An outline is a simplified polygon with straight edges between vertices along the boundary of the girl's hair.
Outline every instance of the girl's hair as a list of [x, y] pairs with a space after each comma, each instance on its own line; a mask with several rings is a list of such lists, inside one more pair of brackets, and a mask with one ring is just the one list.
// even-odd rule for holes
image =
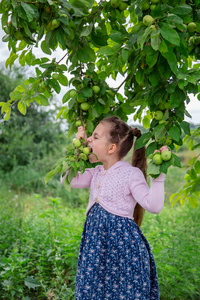
[[[100, 122], [104, 123], [103, 122], [109, 123], [111, 127], [109, 132], [110, 136], [110, 141], [118, 146], [119, 150], [118, 152], [119, 158], [120, 159], [121, 159], [126, 156], [126, 155], [132, 147], [133, 145], [133, 140], [135, 136], [137, 140], [141, 136], [141, 132], [138, 128], [133, 128], [128, 125], [122, 120], [119, 117], [115, 116], [111, 116], [113, 117], [108, 117], [104, 119]], [[134, 145], [134, 149], [132, 159], [132, 166], [137, 167], [142, 171], [146, 179], [147, 162], [145, 154], [145, 147], [141, 148], [137, 150], [135, 148], [135, 143]], [[134, 220], [138, 225], [139, 226], [141, 225], [145, 210], [137, 203], [134, 210]]]

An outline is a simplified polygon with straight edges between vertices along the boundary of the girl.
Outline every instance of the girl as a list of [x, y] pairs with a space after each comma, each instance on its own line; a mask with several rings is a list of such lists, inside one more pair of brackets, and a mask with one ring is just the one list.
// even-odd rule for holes
[[[75, 295], [75, 300], [118, 300], [122, 299], [129, 300], [148, 300], [159, 299], [158, 285], [158, 281], [154, 259], [151, 250], [147, 241], [143, 235], [139, 227], [141, 223], [144, 209], [152, 213], [159, 213], [163, 207], [164, 201], [164, 173], [154, 180], [151, 177], [151, 187], [148, 186], [145, 175], [146, 167], [145, 148], [134, 151], [132, 162], [133, 167], [127, 162], [123, 161], [122, 159], [132, 147], [134, 135], [137, 139], [142, 135], [138, 128], [134, 129], [128, 126], [125, 122], [115, 116], [106, 118], [98, 124], [91, 137], [87, 138], [84, 127], [79, 127], [75, 138], [83, 138], [87, 141], [92, 153], [89, 156], [90, 162], [101, 162], [102, 164], [90, 169], [86, 169], [83, 174], [79, 174], [72, 180], [71, 184], [72, 188], [85, 188], [90, 187], [90, 194], [89, 203], [86, 212], [87, 217], [85, 223], [81, 241], [77, 270], [76, 280]], [[65, 176], [60, 181], [64, 183]]]

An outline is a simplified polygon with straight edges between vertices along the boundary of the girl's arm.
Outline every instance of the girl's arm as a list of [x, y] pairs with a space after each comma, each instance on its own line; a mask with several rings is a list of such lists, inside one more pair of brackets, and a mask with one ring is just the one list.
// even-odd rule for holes
[[[71, 183], [71, 187], [74, 188], [86, 188], [90, 187], [91, 181], [92, 178], [95, 171], [95, 168], [90, 168], [92, 169], [86, 169], [84, 173], [82, 175], [79, 171], [77, 175], [77, 176], [72, 179]], [[68, 173], [68, 171], [64, 176], [63, 178], [61, 174], [61, 183], [64, 184], [64, 181]]]
[[151, 184], [150, 189], [147, 183], [141, 170], [137, 168], [134, 168], [133, 174], [130, 183], [130, 189], [133, 196], [136, 202], [138, 202], [143, 208], [149, 212], [154, 213], [158, 213], [162, 210], [164, 203], [164, 183], [165, 177], [163, 173], [161, 173], [159, 177], [155, 179], [151, 178]]

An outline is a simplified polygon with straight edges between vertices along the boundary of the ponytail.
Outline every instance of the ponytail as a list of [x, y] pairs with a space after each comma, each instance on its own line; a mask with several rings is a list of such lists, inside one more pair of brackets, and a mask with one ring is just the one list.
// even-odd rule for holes
[[[132, 166], [137, 167], [143, 172], [145, 179], [147, 179], [146, 171], [147, 169], [147, 161], [145, 153], [146, 147], [142, 147], [142, 148], [136, 150], [135, 147], [135, 143], [134, 145], [134, 149], [132, 159]], [[145, 211], [143, 207], [142, 207], [137, 203], [135, 207], [133, 216], [135, 221], [139, 227], [141, 226], [143, 218]], [[136, 128], [133, 129], [133, 134], [136, 138], [136, 141], [141, 135], [141, 131]]]

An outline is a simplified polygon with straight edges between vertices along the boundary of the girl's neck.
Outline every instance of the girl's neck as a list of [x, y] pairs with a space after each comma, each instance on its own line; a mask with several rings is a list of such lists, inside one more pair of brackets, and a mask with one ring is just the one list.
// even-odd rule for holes
[[114, 159], [104, 162], [103, 161], [104, 170], [108, 170], [110, 168], [121, 159], [116, 158], [118, 159]]

